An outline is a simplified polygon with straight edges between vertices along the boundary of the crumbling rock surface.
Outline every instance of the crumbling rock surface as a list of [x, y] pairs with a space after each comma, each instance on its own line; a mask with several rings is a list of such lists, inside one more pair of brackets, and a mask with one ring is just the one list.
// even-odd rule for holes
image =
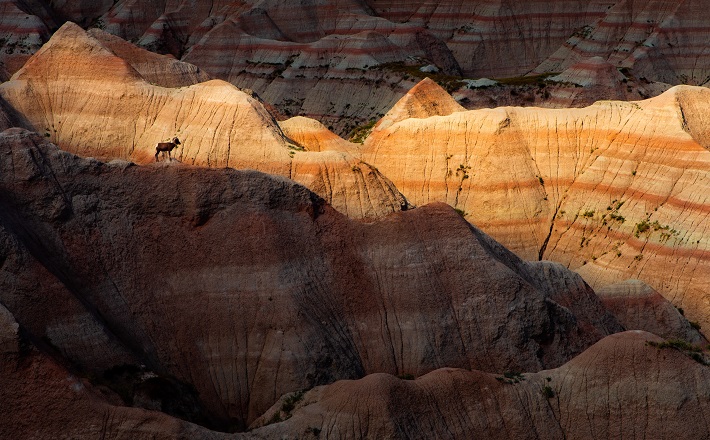
[[183, 163], [201, 166], [247, 168], [285, 176], [306, 184], [342, 212], [356, 218], [376, 218], [407, 207], [408, 203], [392, 184], [376, 170], [345, 152], [324, 154], [303, 152], [286, 137], [276, 122], [257, 99], [223, 81], [215, 80], [177, 88], [163, 87], [149, 83], [150, 79], [160, 75], [159, 83], [165, 85], [189, 84], [202, 78], [202, 74], [189, 65], [139, 49], [99, 31], [86, 32], [74, 24], [66, 23], [52, 38], [11, 80], [0, 85], [0, 99], [4, 99], [27, 121], [27, 125], [66, 150], [84, 156], [108, 160], [121, 159], [143, 164], [161, 159], [155, 149], [156, 143], [178, 136], [182, 143], [172, 155]]
[[170, 56], [162, 55], [147, 51], [99, 29], [93, 28], [87, 34], [99, 40], [103, 46], [130, 64], [141, 76], [146, 81], [157, 86], [174, 88], [188, 86], [213, 79], [195, 65], [179, 61]]
[[116, 395], [105, 389], [101, 390], [90, 385], [88, 381], [70, 372], [66, 367], [32, 345], [12, 315], [4, 306], [0, 304], [0, 399], [6, 404], [0, 405], [0, 437], [10, 439], [43, 439], [56, 438], [89, 439], [103, 438], [149, 440], [160, 439], [224, 439], [226, 435], [214, 432], [158, 412], [122, 406]]
[[[631, 331], [607, 337], [568, 363], [556, 369], [537, 373], [504, 376], [457, 369], [440, 369], [413, 380], [404, 380], [385, 374], [371, 375], [357, 381], [342, 381], [307, 392], [298, 402], [289, 419], [251, 431], [254, 438], [276, 439], [286, 437], [313, 438], [320, 437], [351, 439], [371, 438], [522, 439], [566, 439], [663, 438], [691, 439], [710, 430], [707, 422], [710, 406], [707, 399], [710, 370], [680, 351], [670, 348], [657, 348], [650, 344], [662, 342], [656, 335], [640, 331]], [[264, 418], [255, 423], [255, 427], [269, 422]], [[267, 415], [280, 409], [275, 406]]]
[[193, 387], [213, 427], [246, 427], [286, 392], [378, 372], [420, 375], [444, 366], [499, 371], [536, 371], [562, 364], [604, 336], [622, 329], [580, 277], [555, 264], [525, 263], [441, 203], [393, 215], [374, 223], [358, 223], [340, 215], [309, 190], [288, 180], [251, 171], [203, 169], [177, 164], [138, 166], [117, 160], [106, 164], [65, 153], [30, 131], [10, 129], [0, 135], [0, 220], [3, 256], [0, 277], [0, 300], [30, 336], [75, 367], [106, 378], [108, 364], [131, 365]]
[[[707, 9], [700, 0], [610, 1], [575, 1], [451, 0], [434, 2], [404, 1], [307, 0], [297, 4], [283, 0], [212, 1], [190, 2], [186, 1], [158, 2], [126, 0], [91, 2], [63, 2], [40, 0], [3, 0], [0, 4], [5, 10], [0, 30], [0, 56], [8, 56], [7, 69], [12, 75], [66, 19], [85, 27], [97, 27], [147, 49], [197, 65], [203, 72], [238, 86], [251, 89], [288, 116], [302, 115], [317, 119], [343, 135], [371, 119], [380, 117], [423, 76], [419, 68], [432, 65], [436, 73], [428, 74], [450, 90], [462, 90], [468, 109], [512, 105], [553, 107], [584, 106], [601, 98], [630, 100], [655, 96], [674, 84], [702, 85], [710, 80], [709, 66], [703, 51], [708, 30]], [[560, 86], [542, 90], [503, 86], [475, 93], [465, 90], [457, 78], [520, 78], [531, 73], [559, 73], [595, 57], [616, 69], [624, 69], [630, 80], [609, 96], [610, 89], [599, 85], [586, 86], [581, 90]]]
[[387, 126], [376, 126], [361, 150], [363, 160], [379, 168], [415, 206], [441, 200], [458, 209], [466, 218], [525, 258], [555, 260], [580, 273], [594, 288], [636, 277], [644, 281], [686, 312], [689, 319], [710, 327], [710, 308], [708, 302], [710, 263], [708, 229], [710, 162], [708, 118], [710, 89], [678, 85], [657, 98], [629, 103], [604, 100], [584, 109], [561, 110], [511, 107], [461, 112], [425, 118], [409, 118]]
[[665, 339], [687, 341], [693, 344], [707, 344], [707, 340], [700, 334], [697, 323], [690, 323], [684, 316], [684, 310], [675, 307], [659, 293], [644, 283], [638, 280], [628, 280], [623, 282], [599, 288], [595, 291], [604, 304], [627, 330], [643, 330], [657, 335]]

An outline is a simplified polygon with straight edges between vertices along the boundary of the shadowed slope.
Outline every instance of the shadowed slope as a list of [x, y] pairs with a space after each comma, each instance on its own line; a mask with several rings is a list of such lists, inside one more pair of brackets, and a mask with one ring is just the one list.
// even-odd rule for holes
[[158, 81], [162, 84], [189, 83], [202, 77], [195, 69], [166, 57], [148, 53], [98, 31], [88, 33], [68, 22], [53, 37], [11, 80], [0, 86], [0, 93], [36, 130], [66, 150], [77, 154], [110, 160], [117, 158], [143, 163], [155, 162], [155, 143], [178, 136], [183, 144], [172, 154], [182, 162], [200, 166], [250, 168], [295, 179], [309, 186], [344, 213], [357, 218], [375, 218], [407, 207], [407, 202], [390, 182], [374, 169], [347, 154], [306, 154], [292, 144], [259, 101], [226, 82], [215, 80], [179, 88], [158, 87], [145, 81], [163, 72], [169, 73]]
[[362, 158], [384, 172], [414, 205], [443, 200], [463, 212], [467, 218], [523, 257], [558, 261], [581, 273], [594, 287], [635, 277], [643, 280], [688, 312], [688, 318], [710, 327], [710, 309], [707, 305], [710, 267], [708, 232], [710, 169], [710, 151], [706, 150], [710, 89], [678, 85], [657, 98], [631, 103], [603, 101], [583, 109], [556, 110], [528, 108], [505, 108], [460, 112], [445, 116], [407, 119], [373, 131], [362, 149]]
[[[358, 381], [341, 381], [329, 386], [317, 388], [305, 394], [297, 404], [291, 419], [252, 431], [255, 438], [279, 438], [285, 434], [313, 438], [313, 431], [329, 438], [357, 439], [366, 438], [435, 438], [458, 439], [482, 438], [491, 439], [558, 439], [667, 438], [690, 439], [709, 430], [710, 404], [707, 399], [710, 370], [679, 351], [670, 348], [660, 349], [648, 345], [647, 341], [658, 342], [658, 337], [646, 332], [627, 332], [607, 337], [562, 367], [534, 374], [523, 374], [511, 379], [479, 372], [450, 369], [437, 370], [413, 381], [402, 380], [388, 375], [372, 375]], [[265, 417], [254, 425], [267, 422]], [[277, 404], [267, 415], [278, 409]]]
[[[5, 244], [3, 261], [25, 261], [2, 266], [0, 300], [37, 339], [46, 338], [66, 360], [101, 374], [101, 367], [92, 365], [98, 349], [109, 351], [117, 363], [141, 362], [153, 371], [194, 386], [201, 402], [216, 423], [243, 425], [259, 417], [282, 393], [375, 372], [420, 375], [444, 365], [498, 371], [512, 369], [532, 371], [561, 364], [603, 336], [621, 328], [578, 276], [556, 265], [545, 268], [521, 260], [460, 218], [449, 206], [438, 204], [391, 216], [370, 225], [351, 221], [339, 214], [310, 191], [288, 180], [258, 173], [159, 165], [140, 167], [117, 161], [105, 165], [60, 151], [29, 132], [11, 128], [0, 135], [0, 220]], [[70, 299], [65, 306], [38, 317], [39, 309], [49, 304], [35, 299], [53, 293]], [[79, 335], [71, 330], [83, 318], [86, 330]], [[20, 276], [27, 268], [38, 276]]]

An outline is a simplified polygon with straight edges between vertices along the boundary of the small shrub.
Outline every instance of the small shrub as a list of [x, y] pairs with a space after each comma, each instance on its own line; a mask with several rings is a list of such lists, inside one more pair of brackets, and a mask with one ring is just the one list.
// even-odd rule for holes
[[701, 326], [698, 322], [694, 321], [689, 321], [689, 323], [693, 329], [697, 330], [698, 332], [701, 328]]
[[457, 208], [455, 208], [454, 211], [462, 217], [465, 218], [468, 214], [467, 212], [461, 209]]
[[544, 179], [540, 176], [538, 176], [539, 183], [544, 186]]
[[506, 384], [516, 384], [520, 382], [526, 380], [522, 373], [514, 371], [508, 371], [503, 373], [503, 377], [496, 377], [496, 380]]
[[640, 233], [644, 233], [650, 229], [650, 225], [648, 221], [647, 220], [643, 220], [635, 225], [636, 233], [636, 237], [638, 237]]
[[409, 373], [405, 373], [397, 376], [399, 379], [406, 380], [414, 380], [415, 378], [415, 376]]
[[590, 218], [594, 216], [595, 212], [594, 210], [587, 210], [581, 215], [586, 218]]
[[320, 434], [322, 430], [320, 428], [314, 427], [310, 427], [306, 429], [305, 433], [308, 434], [312, 433], [315, 437], [319, 437]]
[[686, 341], [679, 339], [671, 339], [663, 342], [659, 342], [647, 341], [647, 345], [661, 349], [669, 348], [676, 349], [682, 351], [696, 352], [700, 352], [701, 348], [693, 345]]
[[547, 385], [543, 387], [542, 392], [543, 396], [548, 399], [550, 399], [554, 397], [555, 395], [554, 391], [552, 389], [549, 385]]
[[624, 223], [625, 221], [625, 217], [616, 213], [612, 213], [608, 216], [613, 220], [621, 222], [619, 223]]
[[282, 420], [280, 413], [281, 412], [277, 412], [273, 414], [273, 415], [269, 420], [267, 424], [272, 424], [281, 422]]
[[364, 124], [357, 127], [351, 131], [349, 138], [350, 142], [357, 143], [363, 144], [365, 140], [370, 134], [373, 128], [376, 123], [376, 119], [371, 119], [370, 121]]
[[304, 391], [298, 391], [293, 393], [285, 399], [280, 410], [286, 413], [290, 413], [294, 409], [296, 404], [303, 398]]

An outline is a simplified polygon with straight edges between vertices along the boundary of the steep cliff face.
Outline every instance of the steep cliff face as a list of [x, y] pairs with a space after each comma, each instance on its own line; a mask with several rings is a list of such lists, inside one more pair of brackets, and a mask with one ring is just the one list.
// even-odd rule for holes
[[[414, 437], [468, 439], [473, 435], [489, 439], [602, 439], [643, 437], [666, 438], [691, 438], [710, 429], [706, 422], [710, 409], [707, 398], [710, 369], [678, 350], [652, 346], [661, 342], [655, 335], [643, 332], [627, 332], [607, 337], [564, 366], [553, 370], [507, 377], [454, 369], [440, 369], [410, 382], [387, 375], [372, 375], [358, 381], [343, 381], [313, 390], [302, 396], [288, 420], [251, 431], [254, 437], [275, 439], [296, 433], [302, 438], [314, 438], [319, 435], [331, 438], [357, 439], [365, 437], [402, 439]], [[279, 410], [279, 404], [267, 415]], [[267, 423], [264, 417], [256, 425]]]
[[639, 77], [666, 83], [700, 85], [707, 82], [710, 76], [710, 67], [706, 62], [705, 48], [710, 12], [703, 2], [690, 0], [670, 2], [661, 0], [647, 1], [630, 0], [617, 2], [609, 8], [601, 20], [589, 23], [577, 32], [545, 62], [535, 69], [540, 72], [560, 70], [566, 68], [580, 59], [599, 55], [615, 66], [633, 69]]
[[707, 184], [710, 177], [707, 118], [710, 90], [679, 85], [657, 98], [631, 103], [604, 101], [583, 109], [553, 110], [513, 108], [459, 112], [448, 115], [408, 119], [375, 128], [362, 149], [362, 159], [376, 166], [416, 205], [442, 200], [463, 212], [466, 217], [525, 258], [557, 260], [579, 272], [594, 286], [639, 277], [689, 313], [690, 319], [709, 325], [710, 309], [706, 306], [709, 270], [707, 230]]
[[0, 136], [2, 256], [0, 300], [25, 330], [75, 367], [101, 377], [113, 377], [116, 366], [147, 370], [193, 388], [214, 426], [246, 426], [287, 392], [376, 372], [420, 375], [446, 365], [491, 371], [516, 370], [534, 371], [559, 365], [605, 335], [622, 329], [580, 277], [557, 265], [526, 264], [441, 203], [397, 214], [375, 223], [357, 223], [337, 213], [313, 193], [289, 180], [256, 173], [161, 164], [141, 167], [117, 160], [106, 164], [65, 153], [28, 131], [9, 129]]
[[359, 218], [373, 218], [406, 208], [407, 202], [390, 182], [377, 171], [346, 153], [307, 153], [292, 143], [258, 100], [223, 81], [217, 80], [176, 88], [161, 87], [148, 82], [153, 78], [163, 85], [191, 84], [203, 78], [203, 74], [191, 66], [131, 46], [99, 31], [85, 32], [76, 25], [66, 24], [53, 37], [12, 79], [0, 86], [0, 95], [38, 132], [68, 151], [87, 157], [110, 159], [118, 158], [144, 164], [157, 160], [155, 144], [178, 136], [183, 144], [171, 154], [181, 162], [200, 166], [249, 168], [289, 177], [308, 185], [345, 214]]

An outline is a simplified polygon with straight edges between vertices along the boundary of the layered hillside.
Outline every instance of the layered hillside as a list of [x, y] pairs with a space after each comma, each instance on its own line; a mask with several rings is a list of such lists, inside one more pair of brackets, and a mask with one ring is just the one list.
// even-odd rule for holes
[[[707, 421], [710, 409], [707, 399], [710, 370], [680, 350], [658, 347], [662, 342], [653, 334], [642, 332], [628, 332], [607, 337], [562, 367], [533, 374], [498, 376], [474, 371], [440, 369], [410, 382], [386, 375], [372, 375], [358, 381], [344, 381], [312, 390], [299, 398], [288, 420], [253, 431], [255, 437], [273, 439], [294, 436], [315, 439], [314, 433], [331, 438], [355, 439], [364, 438], [428, 438], [471, 439], [474, 432], [477, 439], [566, 439], [663, 438], [691, 439], [710, 431]], [[284, 408], [282, 404], [274, 407], [269, 414]]]
[[651, 80], [675, 84], [682, 83], [694, 85], [702, 85], [710, 80], [710, 67], [707, 61], [706, 44], [710, 12], [704, 2], [695, 0], [673, 1], [654, 0], [650, 1], [629, 1], [617, 2], [609, 7], [602, 19], [582, 27], [558, 50], [535, 70], [541, 72], [565, 69], [582, 58], [600, 56], [615, 66], [634, 70], [637, 76]]
[[[106, 164], [65, 153], [33, 133], [11, 128], [0, 135], [0, 261], [0, 299], [29, 337], [96, 384], [110, 387], [128, 401], [224, 429], [247, 426], [285, 393], [376, 372], [418, 376], [444, 366], [491, 371], [535, 371], [560, 365], [604, 336], [623, 329], [579, 276], [555, 264], [526, 263], [466, 222], [447, 205], [437, 204], [390, 216], [376, 223], [360, 223], [344, 218], [310, 191], [288, 180], [251, 171], [215, 170], [172, 164], [137, 166], [119, 160]], [[157, 391], [145, 397], [137, 394], [149, 377], [161, 378]]]
[[7, 80], [11, 74], [20, 69], [24, 64], [49, 38], [51, 34], [50, 29], [52, 22], [47, 15], [38, 16], [26, 11], [19, 2], [12, 0], [1, 0], [0, 5], [0, 82]]
[[[555, 107], [584, 106], [603, 98], [630, 100], [659, 95], [670, 84], [702, 85], [710, 80], [710, 65], [704, 55], [704, 38], [708, 31], [707, 9], [700, 0], [668, 1], [576, 1], [449, 0], [441, 2], [403, 1], [308, 0], [297, 5], [283, 0], [254, 1], [153, 2], [139, 1], [64, 2], [3, 0], [6, 10], [0, 44], [12, 52], [21, 43], [23, 53], [5, 67], [11, 75], [66, 19], [87, 27], [96, 27], [155, 52], [169, 55], [196, 65], [211, 76], [255, 91], [287, 117], [301, 115], [317, 119], [342, 135], [381, 116], [422, 77], [430, 76], [451, 91], [458, 90], [463, 104], [470, 108], [512, 105]], [[555, 74], [596, 58], [625, 74], [627, 82], [610, 87], [591, 83], [578, 90], [563, 84], [547, 85], [547, 90], [537, 90], [536, 81], [522, 78], [530, 73]], [[471, 89], [463, 78], [476, 79], [482, 77], [500, 79], [490, 90]], [[31, 38], [31, 45], [19, 40]]]
[[699, 345], [707, 345], [707, 341], [699, 332], [699, 327], [697, 323], [691, 322], [684, 318], [684, 309], [675, 307], [659, 293], [641, 281], [635, 280], [628, 280], [624, 282], [605, 286], [596, 290], [597, 295], [601, 298], [603, 303], [617, 318], [625, 328], [643, 330], [660, 336], [666, 339], [686, 341]]
[[375, 169], [343, 152], [309, 153], [292, 143], [258, 100], [223, 81], [215, 80], [182, 87], [170, 88], [152, 84], [152, 79], [165, 86], [184, 85], [203, 79], [205, 75], [193, 66], [150, 53], [96, 30], [88, 33], [70, 22], [62, 27], [42, 49], [9, 81], [0, 85], [0, 96], [20, 114], [34, 130], [71, 152], [87, 157], [129, 160], [140, 164], [157, 161], [155, 144], [178, 135], [183, 144], [172, 154], [181, 162], [200, 166], [249, 168], [289, 177], [308, 185], [341, 211], [353, 217], [364, 218], [377, 217], [406, 207], [407, 203], [390, 182]]
[[125, 407], [117, 396], [105, 388], [94, 387], [85, 379], [73, 374], [61, 363], [36, 348], [8, 310], [0, 304], [0, 397], [5, 404], [0, 407], [0, 437], [9, 439], [38, 438], [71, 438], [77, 440], [102, 438], [161, 439], [222, 439], [226, 436], [169, 416], [161, 412]]
[[[710, 326], [710, 309], [707, 305], [710, 267], [709, 241], [707, 237], [708, 187], [710, 180], [710, 140], [707, 119], [710, 90], [679, 85], [657, 98], [631, 103], [604, 101], [583, 109], [552, 110], [529, 108], [505, 108], [459, 112], [444, 116], [423, 114], [388, 125], [375, 126], [362, 151], [362, 158], [386, 174], [414, 205], [445, 201], [524, 258], [556, 260], [581, 273], [594, 287], [635, 277], [643, 280], [686, 311], [693, 320]], [[402, 100], [390, 113], [400, 113], [410, 98]]]

